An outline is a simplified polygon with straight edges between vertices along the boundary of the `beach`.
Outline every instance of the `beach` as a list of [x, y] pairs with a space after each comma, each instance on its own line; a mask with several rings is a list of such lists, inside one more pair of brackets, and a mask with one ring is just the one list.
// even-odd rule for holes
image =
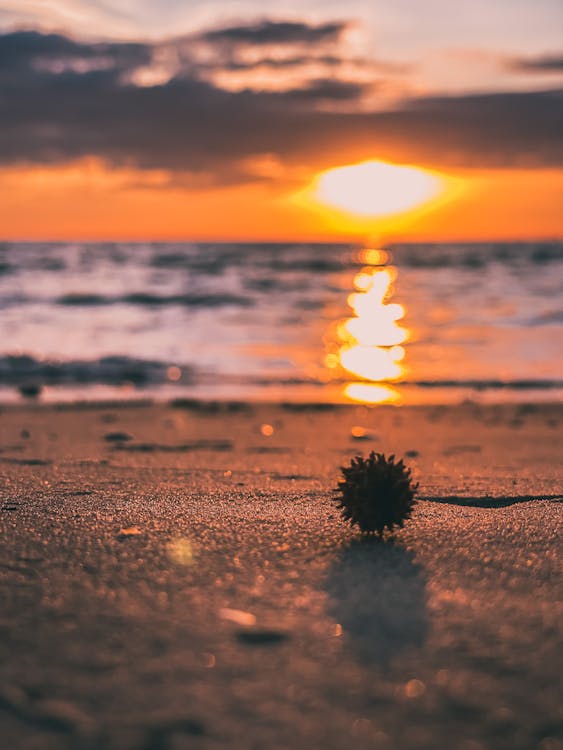
[[144, 0], [13, 0], [0, 6], [0, 750], [563, 750], [562, 426], [563, 422], [563, 101], [562, 2], [538, 0], [513, 7], [505, 0], [467, 4], [456, 14], [444, 0], [428, 3], [358, 0], [354, 3]]
[[[561, 405], [539, 404], [380, 407], [178, 401], [166, 405], [147, 402], [50, 405], [4, 405], [0, 412], [0, 670], [0, 732], [5, 748], [42, 750], [95, 748], [122, 750], [346, 748], [486, 750], [558, 750], [562, 748], [560, 670], [562, 606], [560, 545], [561, 525]], [[347, 527], [336, 510], [333, 492], [341, 467], [355, 455], [373, 450], [404, 457], [420, 487], [413, 517], [391, 538], [375, 540]]]

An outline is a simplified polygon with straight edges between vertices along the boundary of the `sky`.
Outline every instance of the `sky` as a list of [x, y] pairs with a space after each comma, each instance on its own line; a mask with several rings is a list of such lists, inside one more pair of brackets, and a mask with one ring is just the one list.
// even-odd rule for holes
[[[377, 0], [270, 2], [223, 0], [0, 0], [0, 238], [9, 239], [317, 240], [382, 238], [423, 240], [563, 238], [563, 4], [558, 0], [477, 0], [461, 5], [439, 0]], [[443, 185], [439, 197], [400, 213], [381, 215], [376, 209], [389, 184], [358, 185], [358, 191], [373, 193], [374, 216], [359, 215], [319, 201], [313, 188], [324, 171], [374, 160], [431, 171]]]

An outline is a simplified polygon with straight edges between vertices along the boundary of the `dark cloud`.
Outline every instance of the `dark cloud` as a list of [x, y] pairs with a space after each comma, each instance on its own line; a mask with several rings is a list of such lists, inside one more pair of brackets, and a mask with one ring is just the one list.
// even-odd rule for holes
[[398, 139], [410, 137], [419, 143], [421, 153], [439, 163], [472, 166], [534, 167], [563, 165], [563, 90], [548, 90], [542, 91], [499, 93], [445, 97], [429, 97], [406, 102], [401, 110], [385, 115], [388, 125], [392, 123]]
[[[137, 66], [150, 64], [155, 50], [149, 45], [85, 44], [61, 37], [28, 33], [0, 36], [0, 164], [32, 163], [52, 164], [94, 154], [112, 164], [169, 170], [177, 181], [192, 175], [210, 182], [230, 183], [256, 178], [247, 164], [265, 153], [289, 165], [306, 163], [324, 167], [364, 158], [384, 158], [444, 167], [461, 166], [563, 166], [563, 92], [553, 91], [425, 98], [406, 101], [391, 111], [320, 111], [318, 104], [358, 101], [364, 91], [361, 84], [336, 79], [311, 81], [279, 93], [250, 91], [230, 92], [183, 70], [166, 83], [148, 87], [134, 86], [131, 77]], [[59, 74], [52, 65], [63, 60], [95, 60], [106, 59], [105, 69], [63, 65]]]
[[217, 60], [203, 62], [198, 65], [200, 70], [211, 71], [252, 71], [258, 69], [282, 70], [286, 69], [299, 68], [305, 69], [309, 66], [315, 66], [330, 69], [335, 69], [347, 67], [375, 76], [380, 74], [401, 76], [411, 71], [411, 66], [400, 64], [344, 56], [317, 54], [306, 54], [276, 58], [268, 56], [257, 56], [250, 60], [241, 58], [237, 53], [230, 55], [220, 55]]
[[222, 61], [218, 63], [206, 63], [205, 68], [209, 70], [250, 71], [259, 68], [269, 68], [273, 70], [278, 70], [296, 68], [303, 68], [310, 65], [319, 64], [328, 67], [340, 67], [345, 61], [341, 58], [333, 56], [300, 55], [280, 58], [274, 58], [266, 56], [257, 58], [249, 61], [237, 59], [231, 59], [227, 62]]
[[369, 87], [369, 85], [335, 79], [317, 79], [309, 82], [306, 86], [289, 90], [276, 95], [276, 98], [291, 100], [296, 102], [300, 101], [310, 103], [317, 101], [339, 102], [359, 100]]
[[233, 26], [208, 31], [200, 36], [203, 41], [218, 43], [260, 45], [317, 44], [321, 42], [337, 40], [349, 25], [345, 22], [331, 22], [315, 26], [300, 22], [287, 22], [265, 20], [254, 24]]
[[548, 55], [532, 58], [518, 58], [509, 60], [508, 67], [515, 72], [534, 73], [563, 73], [563, 54], [556, 55]]
[[189, 56], [190, 46], [194, 51], [194, 45], [200, 50], [204, 47], [206, 54], [197, 56], [199, 71], [203, 74], [264, 69], [278, 71], [302, 68], [305, 76], [307, 67], [314, 65], [318, 68], [334, 69], [351, 64], [360, 68], [373, 67], [373, 61], [347, 58], [340, 49], [342, 37], [351, 24], [343, 21], [314, 25], [302, 22], [272, 21], [264, 20], [254, 23], [225, 27], [202, 32], [185, 38], [182, 46], [184, 57]]
[[45, 72], [57, 72], [57, 66], [63, 73], [66, 69], [73, 71], [96, 69], [96, 63], [103, 59], [107, 62], [105, 67], [111, 69], [116, 76], [121, 72], [150, 62], [151, 50], [147, 45], [138, 43], [81, 43], [67, 37], [55, 34], [43, 34], [32, 31], [22, 31], [0, 36], [0, 81], [8, 83], [12, 81], [17, 84], [26, 80], [26, 73], [32, 78], [39, 69]]

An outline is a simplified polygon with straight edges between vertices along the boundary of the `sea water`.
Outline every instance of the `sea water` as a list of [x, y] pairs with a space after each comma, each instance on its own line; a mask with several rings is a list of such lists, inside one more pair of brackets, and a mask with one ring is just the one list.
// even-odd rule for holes
[[0, 398], [19, 399], [21, 386], [37, 386], [43, 399], [58, 400], [141, 396], [298, 401], [453, 402], [464, 400], [557, 400], [563, 391], [561, 365], [563, 346], [563, 243], [538, 243], [397, 245], [384, 248], [326, 244], [78, 243], [5, 243], [0, 246]]

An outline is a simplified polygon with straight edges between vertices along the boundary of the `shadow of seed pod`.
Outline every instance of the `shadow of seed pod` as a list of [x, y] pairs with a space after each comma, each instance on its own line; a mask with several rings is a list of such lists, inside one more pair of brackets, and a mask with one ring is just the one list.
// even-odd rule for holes
[[344, 519], [352, 525], [356, 525], [364, 532], [382, 535], [385, 529], [392, 531], [396, 527], [402, 527], [411, 514], [416, 501], [415, 494], [418, 488], [418, 484], [413, 483], [410, 470], [404, 464], [402, 459], [395, 463], [395, 455], [386, 456], [372, 451], [367, 458], [360, 456], [352, 458], [350, 465], [341, 469], [343, 478], [339, 481], [336, 489], [338, 506]]

